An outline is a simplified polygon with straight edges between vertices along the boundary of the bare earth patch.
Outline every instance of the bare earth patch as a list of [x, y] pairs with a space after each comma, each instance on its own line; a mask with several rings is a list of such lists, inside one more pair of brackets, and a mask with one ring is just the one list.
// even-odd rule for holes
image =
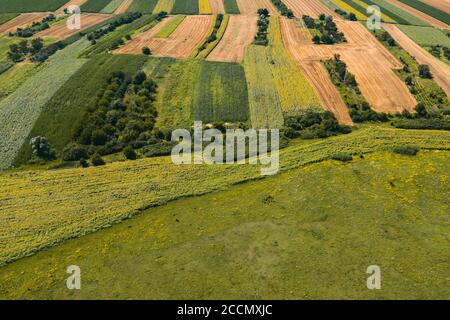
[[133, 0], [124, 0], [121, 4], [116, 10], [114, 13], [115, 14], [120, 14], [125, 13], [131, 4], [132, 4]]
[[290, 10], [291, 9], [296, 17], [300, 17], [303, 15], [307, 15], [313, 18], [318, 18], [321, 13], [335, 17], [338, 15], [336, 14], [319, 0], [282, 0]]
[[436, 82], [444, 91], [450, 99], [450, 66], [439, 60], [417, 44], [398, 28], [394, 25], [390, 24], [383, 24], [383, 28], [391, 35], [398, 44], [417, 60], [420, 64], [424, 64], [429, 65], [431, 71]]
[[162, 57], [169, 57], [183, 59], [188, 58], [193, 51], [207, 36], [213, 21], [213, 15], [194, 15], [186, 17], [173, 33], [167, 38], [155, 38], [155, 36], [173, 17], [169, 19], [165, 19], [148, 31], [139, 35], [122, 47], [114, 51], [114, 53], [127, 54], [142, 54], [142, 47], [149, 47], [153, 56]]
[[450, 1], [448, 0], [422, 0], [422, 2], [439, 9], [445, 12], [450, 14]]
[[271, 1], [272, 0], [237, 0], [237, 3], [241, 14], [244, 15], [250, 15], [257, 14], [257, 10], [261, 8], [265, 8], [269, 10], [270, 14], [274, 15], [279, 13], [278, 12], [274, 7]]
[[41, 12], [37, 13], [23, 13], [11, 20], [10, 20], [2, 25], [0, 25], [0, 34], [4, 34], [10, 32], [14, 32], [18, 28], [24, 28], [30, 25], [34, 22], [38, 22], [49, 15], [51, 13], [49, 12]]
[[57, 15], [62, 15], [64, 14], [64, 10], [70, 7], [71, 6], [76, 6], [80, 7], [89, 0], [71, 0], [65, 4], [60, 8], [55, 11], [54, 14]]
[[42, 31], [36, 34], [37, 37], [60, 39], [58, 40], [64, 39], [85, 29], [106, 20], [112, 16], [110, 14], [88, 13], [81, 13], [81, 29], [69, 29], [67, 25], [67, 19], [54, 24], [48, 29]]
[[224, 14], [225, 12], [224, 6], [222, 0], [210, 0], [211, 9], [213, 14]]
[[207, 58], [207, 60], [214, 61], [240, 62], [244, 59], [245, 50], [253, 41], [257, 31], [257, 16], [232, 15], [229, 20], [224, 36], [216, 47]]

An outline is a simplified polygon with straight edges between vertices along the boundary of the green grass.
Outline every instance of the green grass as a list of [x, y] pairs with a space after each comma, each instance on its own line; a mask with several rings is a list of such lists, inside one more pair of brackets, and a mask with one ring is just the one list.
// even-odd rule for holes
[[428, 46], [437, 45], [446, 46], [450, 48], [450, 38], [442, 31], [438, 29], [431, 27], [410, 26], [406, 25], [398, 25], [399, 28], [413, 40], [413, 41], [422, 46]]
[[198, 14], [199, 12], [199, 5], [198, 0], [175, 0], [172, 10], [172, 14], [186, 14], [191, 15]]
[[42, 0], [38, 1], [34, 0], [2, 0], [0, 3], [0, 13], [12, 13], [31, 12], [50, 11], [54, 11], [63, 5], [69, 0]]
[[100, 10], [100, 13], [110, 14], [114, 12], [121, 4], [124, 1], [122, 0], [111, 0], [104, 8]]
[[223, 3], [225, 11], [228, 14], [239, 14], [240, 12], [239, 8], [237, 4], [236, 0], [223, 0]]
[[88, 0], [86, 3], [81, 6], [81, 11], [84, 12], [99, 12], [107, 6], [112, 0]]
[[171, 19], [159, 32], [155, 34], [155, 37], [160, 38], [167, 38], [175, 31], [185, 18], [185, 16], [183, 15], [180, 15], [170, 18]]
[[[139, 216], [107, 229], [76, 239], [0, 268], [0, 297], [8, 299], [448, 299], [448, 286], [445, 281], [449, 270], [445, 262], [450, 259], [448, 248], [448, 187], [446, 183], [449, 169], [448, 151], [422, 151], [415, 157], [398, 155], [391, 152], [374, 153], [346, 164], [330, 160], [288, 171], [277, 176], [231, 187], [227, 190], [198, 197], [180, 199], [163, 206], [146, 210]], [[65, 283], [67, 266], [74, 264], [81, 266], [82, 290], [67, 290]], [[382, 274], [382, 290], [368, 290], [366, 286], [368, 265], [380, 265]], [[114, 276], [114, 284], [110, 285], [110, 278]]]
[[153, 11], [158, 1], [159, 0], [133, 0], [132, 4], [130, 6], [127, 11], [130, 12], [140, 12], [146, 14], [151, 14]]
[[430, 26], [426, 22], [406, 12], [394, 5], [389, 3], [384, 0], [361, 0], [370, 5], [375, 5], [380, 7], [382, 13], [390, 17], [400, 24], [408, 24], [422, 26]]
[[248, 104], [247, 87], [245, 75], [243, 67], [239, 64], [231, 63], [211, 62], [203, 61], [201, 65], [199, 77], [196, 83], [195, 94], [193, 98], [192, 119], [207, 122], [219, 121], [220, 120], [228, 122], [244, 122], [248, 120]]
[[32, 77], [32, 76], [41, 69], [33, 63], [27, 62], [22, 62], [24, 63], [15, 64], [7, 70], [0, 74], [0, 101], [2, 100], [12, 93], [22, 85], [27, 79]]
[[399, 1], [414, 8], [435, 18], [449, 25], [450, 23], [450, 14], [449, 14], [438, 9], [423, 2], [416, 0], [397, 0]]
[[92, 99], [103, 85], [107, 77], [114, 71], [123, 71], [133, 76], [142, 66], [146, 60], [146, 56], [138, 56], [116, 55], [105, 54], [105, 55], [96, 56], [90, 60], [69, 79], [54, 95], [42, 109], [40, 116], [39, 116], [15, 160], [15, 164], [22, 164], [31, 158], [31, 149], [28, 143], [29, 139], [38, 135], [46, 137], [57, 151], [61, 151], [64, 146], [72, 140], [74, 130], [76, 129]]
[[16, 17], [17, 15], [18, 17], [18, 13], [1, 13], [0, 16], [0, 24], [2, 24]]
[[39, 117], [42, 109], [45, 105], [62, 85], [87, 61], [85, 60], [76, 58], [81, 51], [87, 46], [88, 41], [81, 41], [69, 46], [53, 55], [40, 71], [31, 77], [16, 90], [6, 98], [0, 102], [0, 131], [0, 168], [9, 167], [12, 163], [22, 145], [27, 142], [26, 140], [34, 124]]

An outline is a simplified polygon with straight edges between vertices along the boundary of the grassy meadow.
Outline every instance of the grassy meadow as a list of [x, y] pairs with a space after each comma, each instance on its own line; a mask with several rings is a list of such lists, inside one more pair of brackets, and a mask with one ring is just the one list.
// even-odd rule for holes
[[34, 0], [2, 0], [0, 3], [0, 13], [10, 13], [27, 12], [54, 11], [63, 5], [69, 0], [42, 0], [38, 1]]
[[130, 12], [140, 12], [146, 14], [151, 14], [153, 11], [158, 2], [158, 0], [133, 0], [132, 4], [130, 6], [127, 11]]

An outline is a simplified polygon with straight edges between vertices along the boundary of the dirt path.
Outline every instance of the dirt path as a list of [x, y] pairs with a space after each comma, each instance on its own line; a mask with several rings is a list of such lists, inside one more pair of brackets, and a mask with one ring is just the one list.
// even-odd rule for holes
[[430, 16], [408, 5], [396, 0], [384, 0], [398, 7], [412, 15], [426, 22], [432, 26], [442, 29], [446, 29], [450, 28], [450, 26], [445, 23]]
[[347, 124], [352, 124], [352, 121], [348, 113], [348, 109], [336, 88], [331, 81], [327, 72], [319, 60], [303, 60], [299, 53], [307, 50], [299, 50], [299, 45], [298, 40], [304, 41], [306, 37], [299, 35], [299, 34], [293, 20], [283, 18], [280, 19], [283, 41], [288, 51], [304, 75], [310, 83], [319, 99], [323, 108], [332, 112], [340, 123]]
[[439, 9], [442, 11], [450, 14], [450, 0], [420, 0], [423, 2], [429, 5]]
[[165, 19], [155, 27], [137, 37], [122, 47], [114, 51], [114, 53], [137, 54], [142, 54], [142, 48], [146, 46], [150, 48], [153, 56], [162, 57], [170, 57], [182, 59], [188, 58], [193, 51], [207, 36], [213, 21], [213, 15], [192, 15], [186, 17], [174, 32], [167, 38], [155, 38], [154, 36], [158, 31], [162, 29], [164, 25], [168, 23], [169, 19]]
[[441, 61], [437, 59], [417, 44], [399, 29], [395, 25], [387, 24], [383, 24], [383, 28], [392, 36], [399, 45], [415, 58], [420, 64], [424, 64], [429, 65], [431, 71], [436, 82], [444, 91], [450, 99], [450, 66]]
[[224, 6], [222, 0], [210, 0], [211, 9], [213, 14], [219, 14], [217, 13], [224, 14], [225, 12]]
[[119, 7], [115, 10], [114, 14], [120, 14], [125, 13], [131, 4], [132, 4], [133, 0], [124, 0]]
[[257, 10], [261, 8], [265, 8], [269, 10], [270, 14], [274, 15], [279, 13], [278, 12], [273, 5], [271, 1], [272, 0], [237, 0], [237, 3], [241, 14], [244, 15], [250, 15], [257, 14]]
[[0, 34], [4, 34], [10, 32], [14, 32], [18, 28], [22, 28], [26, 27], [34, 22], [37, 22], [48, 16], [52, 12], [40, 12], [38, 13], [25, 13], [21, 14], [13, 19], [1, 25], [0, 26]]
[[252, 43], [257, 30], [257, 16], [232, 15], [229, 20], [224, 36], [216, 47], [207, 58], [207, 60], [214, 61], [239, 62], [243, 60], [246, 48]]
[[321, 13], [335, 17], [339, 17], [334, 12], [318, 0], [282, 0], [290, 10], [291, 9], [296, 17], [300, 17], [303, 15], [307, 15], [313, 18], [318, 18]]
[[42, 31], [36, 34], [37, 37], [58, 39], [59, 40], [64, 39], [85, 29], [89, 27], [99, 23], [110, 18], [111, 16], [110, 14], [88, 13], [81, 13], [81, 29], [69, 29], [67, 26], [67, 19], [54, 24], [48, 29]]
[[76, 6], [81, 7], [84, 3], [88, 1], [89, 0], [70, 0], [68, 3], [64, 4], [61, 8], [57, 9], [54, 13], [56, 15], [63, 15], [64, 13], [64, 9], [65, 9], [71, 6]]

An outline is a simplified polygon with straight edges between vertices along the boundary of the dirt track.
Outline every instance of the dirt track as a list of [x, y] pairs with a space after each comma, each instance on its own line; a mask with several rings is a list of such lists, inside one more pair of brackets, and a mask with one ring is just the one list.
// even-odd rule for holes
[[132, 4], [133, 0], [124, 0], [119, 7], [115, 10], [114, 14], [120, 14], [125, 13], [131, 4]]
[[60, 39], [58, 40], [64, 39], [85, 29], [89, 27], [99, 23], [111, 17], [111, 14], [87, 13], [81, 13], [81, 29], [69, 29], [67, 26], [67, 20], [63, 20], [53, 25], [48, 29], [42, 31], [36, 34], [37, 37], [49, 38]]
[[417, 44], [399, 29], [395, 25], [387, 24], [383, 24], [383, 28], [393, 37], [398, 44], [417, 60], [420, 64], [424, 64], [429, 65], [431, 71], [437, 84], [441, 87], [450, 99], [450, 66], [441, 61], [437, 59]]
[[430, 16], [414, 8], [399, 1], [395, 0], [385, 0], [388, 2], [398, 7], [412, 15], [415, 16], [431, 25], [437, 28], [443, 29], [447, 29], [450, 28], [450, 26], [445, 23]]
[[283, 0], [287, 7], [292, 10], [295, 16], [300, 18], [303, 15], [307, 15], [313, 18], [318, 18], [321, 13], [335, 17], [338, 16], [334, 12], [318, 0]]
[[[317, 71], [319, 67], [306, 69], [304, 64], [318, 62], [323, 59], [330, 59], [336, 54], [340, 55], [342, 60], [346, 63], [350, 72], [354, 74], [359, 85], [360, 90], [375, 111], [380, 112], [399, 112], [405, 108], [412, 111], [417, 102], [401, 79], [391, 70], [401, 68], [402, 64], [385, 48], [372, 35], [361, 23], [336, 20], [339, 30], [345, 34], [348, 42], [331, 46], [312, 44], [308, 34], [295, 26], [295, 22], [282, 19], [282, 28], [286, 46], [302, 69], [310, 72], [309, 79], [317, 90], [329, 90], [329, 85], [318, 86], [318, 82], [323, 81], [323, 76]], [[327, 109], [331, 109], [329, 103], [334, 103], [336, 92], [329, 92], [325, 91], [319, 94], [324, 105]], [[320, 80], [311, 79], [318, 76]], [[340, 106], [337, 110], [344, 108]], [[328, 99], [326, 95], [331, 95]]]
[[445, 12], [450, 14], [450, 0], [420, 0], [423, 2], [429, 5], [439, 9]]
[[170, 19], [165, 19], [153, 28], [146, 32], [141, 34], [128, 43], [124, 46], [114, 51], [114, 53], [131, 54], [142, 54], [142, 48], [146, 46], [150, 48], [153, 56], [162, 57], [170, 57], [182, 59], [184, 58], [188, 58], [193, 51], [205, 38], [208, 35], [213, 19], [212, 15], [193, 16], [187, 16], [174, 32], [167, 38], [155, 38], [154, 36]]
[[224, 36], [216, 47], [207, 58], [207, 60], [214, 61], [240, 62], [244, 59], [245, 50], [252, 42], [257, 31], [257, 16], [232, 15], [229, 20]]
[[241, 14], [244, 15], [250, 15], [257, 14], [257, 10], [261, 8], [265, 8], [269, 10], [269, 12], [273, 15], [278, 14], [278, 12], [274, 7], [271, 1], [272, 0], [236, 0], [237, 3]]
[[0, 26], [0, 34], [17, 31], [15, 30], [18, 28], [22, 28], [27, 27], [27, 26], [32, 24], [32, 22], [36, 22], [40, 21], [44, 18], [51, 14], [50, 12], [42, 12], [38, 13], [25, 13], [21, 14], [13, 19], [1, 25]]
[[224, 14], [225, 12], [224, 6], [222, 0], [210, 0], [211, 9], [213, 14], [219, 14], [217, 13]]
[[68, 3], [64, 4], [61, 8], [57, 9], [54, 13], [56, 15], [60, 15], [64, 14], [64, 9], [65, 9], [71, 6], [76, 6], [81, 7], [84, 3], [88, 1], [89, 0], [70, 0]]
[[331, 81], [327, 72], [319, 60], [315, 60], [304, 61], [298, 54], [305, 50], [298, 50], [302, 46], [297, 41], [299, 40], [304, 41], [305, 37], [296, 32], [298, 30], [295, 25], [294, 21], [283, 18], [280, 20], [284, 44], [288, 51], [300, 69], [312, 86], [316, 94], [319, 98], [323, 108], [332, 112], [340, 123], [351, 124], [352, 122], [345, 104], [336, 88]]

